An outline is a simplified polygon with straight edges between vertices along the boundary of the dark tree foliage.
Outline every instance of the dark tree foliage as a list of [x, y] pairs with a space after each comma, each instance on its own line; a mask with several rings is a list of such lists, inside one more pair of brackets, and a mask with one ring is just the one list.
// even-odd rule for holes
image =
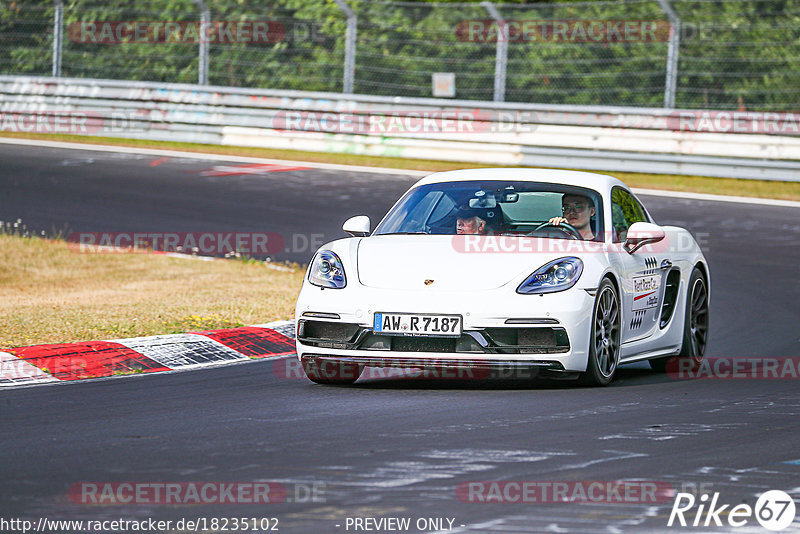
[[[587, 105], [663, 106], [669, 33], [667, 18], [655, 0], [506, 2], [495, 4], [506, 21], [657, 21], [659, 38], [653, 41], [522, 38], [509, 41], [505, 101]], [[800, 0], [670, 0], [682, 21], [676, 105], [681, 108], [793, 111], [800, 110]], [[431, 75], [436, 72], [455, 72], [458, 99], [492, 100], [497, 44], [491, 33], [492, 19], [480, 2], [348, 0], [358, 17], [355, 92], [369, 94], [432, 97]], [[211, 20], [234, 24], [270, 21], [269, 41], [209, 42], [209, 84], [217, 85], [340, 92], [342, 88], [346, 18], [333, 0], [206, 0]], [[200, 19], [198, 4], [192, 0], [64, 0], [64, 33], [62, 76], [191, 83], [198, 83], [199, 44], [191, 39], [162, 42], [93, 43], [85, 24], [132, 22], [173, 22], [196, 25]], [[0, 74], [48, 75], [52, 72], [54, 3], [50, 0], [0, 1]], [[486, 34], [470, 38], [463, 30], [473, 20], [485, 24]]]

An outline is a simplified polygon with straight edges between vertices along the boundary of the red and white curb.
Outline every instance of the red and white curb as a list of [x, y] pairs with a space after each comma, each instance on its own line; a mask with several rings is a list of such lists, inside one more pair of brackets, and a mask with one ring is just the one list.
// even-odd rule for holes
[[279, 321], [255, 326], [181, 334], [154, 336], [103, 341], [29, 346], [12, 349], [10, 353], [0, 351], [0, 387], [16, 387], [133, 374], [187, 370], [234, 363], [263, 358], [276, 358], [295, 354], [294, 321]]

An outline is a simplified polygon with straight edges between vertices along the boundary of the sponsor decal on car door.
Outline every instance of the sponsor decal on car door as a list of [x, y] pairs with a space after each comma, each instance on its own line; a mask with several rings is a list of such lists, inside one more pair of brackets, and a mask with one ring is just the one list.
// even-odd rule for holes
[[663, 287], [665, 270], [661, 269], [661, 263], [666, 258], [666, 254], [652, 254], [643, 249], [626, 258], [626, 294], [624, 298], [626, 312], [623, 323], [623, 341], [631, 341], [641, 339], [653, 334], [657, 324], [663, 297]]

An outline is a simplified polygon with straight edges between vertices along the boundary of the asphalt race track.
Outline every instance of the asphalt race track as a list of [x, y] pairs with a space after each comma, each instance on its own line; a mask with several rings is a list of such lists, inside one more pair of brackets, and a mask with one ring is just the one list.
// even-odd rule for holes
[[[797, 380], [679, 380], [653, 373], [643, 364], [621, 368], [612, 387], [595, 389], [554, 382], [370, 379], [348, 388], [318, 386], [284, 371], [289, 360], [255, 362], [208, 370], [42, 386], [0, 392], [1, 456], [0, 499], [3, 517], [66, 519], [278, 518], [280, 533], [348, 532], [346, 518], [408, 517], [453, 519], [452, 532], [597, 532], [690, 531], [666, 527], [673, 499], [654, 503], [475, 503], [456, 492], [459, 485], [476, 481], [657, 481], [679, 491], [720, 492], [720, 503], [754, 505], [757, 494], [779, 488], [800, 499], [800, 389]], [[322, 240], [341, 236], [340, 224], [351, 215], [367, 213], [375, 223], [415, 178], [324, 170], [303, 170], [252, 175], [202, 176], [215, 163], [172, 159], [153, 165], [155, 157], [0, 145], [0, 220], [22, 219], [29, 227], [46, 230], [65, 227], [74, 232], [279, 232], [292, 244], [276, 258], [307, 262], [312, 252], [295, 235], [323, 234]], [[800, 214], [797, 209], [644, 196], [645, 202], [658, 223], [686, 226], [699, 238], [712, 270], [711, 335], [708, 357], [800, 359]], [[86, 505], [70, 500], [70, 487], [81, 482], [278, 482], [288, 488], [285, 502], [266, 504], [163, 505], [159, 504]], [[766, 532], [751, 518], [747, 532]]]

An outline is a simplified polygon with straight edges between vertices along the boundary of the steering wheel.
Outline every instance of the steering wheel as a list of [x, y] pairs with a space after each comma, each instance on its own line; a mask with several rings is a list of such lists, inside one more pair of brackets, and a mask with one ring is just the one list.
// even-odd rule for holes
[[559, 230], [569, 237], [576, 240], [583, 240], [583, 237], [577, 229], [568, 223], [562, 221], [560, 224], [556, 225], [549, 222], [545, 222], [537, 227], [527, 235], [534, 236], [542, 229], [550, 229], [550, 228]]

